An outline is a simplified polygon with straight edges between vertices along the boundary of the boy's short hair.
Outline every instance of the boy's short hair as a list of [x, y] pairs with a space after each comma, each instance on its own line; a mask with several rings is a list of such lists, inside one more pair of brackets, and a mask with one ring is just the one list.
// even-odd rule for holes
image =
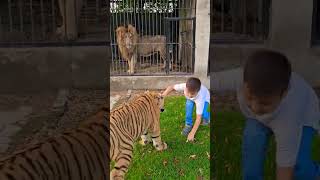
[[291, 73], [291, 65], [287, 57], [279, 52], [277, 52], [270, 50], [258, 50], [248, 57], [244, 70], [244, 82], [247, 83], [250, 93], [256, 96], [270, 96], [283, 93], [288, 87], [290, 81]]
[[188, 91], [193, 92], [197, 92], [199, 91], [201, 86], [201, 82], [200, 79], [194, 77], [190, 77], [189, 79], [188, 77], [186, 84], [186, 89], [187, 87]]

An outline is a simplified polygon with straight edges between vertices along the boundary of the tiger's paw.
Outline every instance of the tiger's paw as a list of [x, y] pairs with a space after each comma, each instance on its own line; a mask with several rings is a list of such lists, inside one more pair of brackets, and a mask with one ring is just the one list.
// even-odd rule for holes
[[161, 145], [155, 145], [156, 150], [158, 151], [162, 151], [167, 149], [167, 144], [164, 142], [163, 141]]
[[139, 145], [140, 143], [143, 147], [144, 146], [152, 142], [153, 141], [143, 140], [142, 139], [139, 141]]
[[145, 135], [141, 135], [141, 141], [140, 139], [139, 144], [142, 144], [140, 145], [144, 146], [152, 142], [152, 140], [148, 134], [143, 134]]

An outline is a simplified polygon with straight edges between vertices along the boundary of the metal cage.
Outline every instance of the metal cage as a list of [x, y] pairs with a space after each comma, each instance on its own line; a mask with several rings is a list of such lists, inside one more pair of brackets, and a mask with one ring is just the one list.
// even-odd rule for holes
[[[112, 60], [110, 72], [112, 76], [131, 75], [155, 75], [192, 74], [194, 69], [195, 27], [195, 0], [111, 0], [110, 9], [111, 14], [110, 25], [111, 29], [110, 34], [112, 54]], [[115, 30], [119, 27], [127, 28], [131, 24], [136, 30], [138, 39], [137, 43], [130, 47], [125, 46], [128, 52], [132, 47], [132, 52], [129, 58], [124, 57], [117, 40], [118, 36]], [[130, 62], [137, 62], [132, 66], [135, 72], [128, 72], [130, 69]]]
[[109, 8], [109, 2], [104, 0], [2, 0], [0, 6], [0, 45], [5, 47], [10, 46], [28, 45], [35, 46], [66, 45], [75, 44], [98, 45], [96, 44], [106, 45], [108, 34], [108, 19], [107, 12]]
[[318, 0], [314, 0], [313, 17], [313, 25], [312, 38], [313, 44], [318, 45], [320, 44], [320, 1]]
[[269, 31], [269, 21], [271, 0], [215, 0], [211, 2], [211, 10], [210, 14], [211, 24], [211, 41], [215, 43], [236, 42], [256, 42], [265, 40], [267, 38]]

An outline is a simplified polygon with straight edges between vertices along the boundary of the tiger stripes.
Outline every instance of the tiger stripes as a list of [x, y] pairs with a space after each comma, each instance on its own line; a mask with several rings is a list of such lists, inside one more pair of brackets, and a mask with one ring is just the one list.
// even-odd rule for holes
[[148, 135], [151, 135], [154, 147], [159, 151], [167, 149], [167, 144], [161, 141], [160, 130], [160, 111], [163, 111], [164, 100], [162, 96], [158, 93], [154, 92], [145, 92], [138, 96], [133, 100], [131, 102], [122, 104], [117, 108], [111, 111], [110, 116], [110, 154], [111, 160], [115, 161], [115, 165], [113, 169], [110, 174], [110, 179], [124, 179], [125, 174], [128, 170], [129, 165], [132, 157], [134, 143], [140, 136], [142, 140], [141, 144], [146, 145], [149, 141]]
[[3, 180], [105, 180], [109, 179], [109, 165], [110, 159], [108, 154], [109, 140], [109, 128], [107, 124], [107, 120], [109, 117], [109, 108], [104, 107], [92, 116], [87, 121], [83, 123], [76, 129], [65, 132], [60, 135], [48, 139], [44, 142], [28, 146], [24, 149], [16, 152], [11, 155], [0, 160], [0, 179]]

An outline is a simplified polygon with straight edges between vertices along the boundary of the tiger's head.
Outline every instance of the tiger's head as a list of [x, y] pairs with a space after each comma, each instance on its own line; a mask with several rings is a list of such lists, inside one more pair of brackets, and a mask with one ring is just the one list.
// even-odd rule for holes
[[164, 112], [165, 108], [164, 110], [164, 97], [160, 94], [162, 93], [152, 92], [147, 91], [144, 93], [146, 93], [150, 94], [153, 98], [154, 99], [156, 100], [156, 103], [160, 110], [160, 112]]
[[165, 108], [164, 110], [164, 98], [161, 93], [158, 93], [158, 98], [159, 100], [158, 101], [160, 109], [160, 112], [164, 112]]

